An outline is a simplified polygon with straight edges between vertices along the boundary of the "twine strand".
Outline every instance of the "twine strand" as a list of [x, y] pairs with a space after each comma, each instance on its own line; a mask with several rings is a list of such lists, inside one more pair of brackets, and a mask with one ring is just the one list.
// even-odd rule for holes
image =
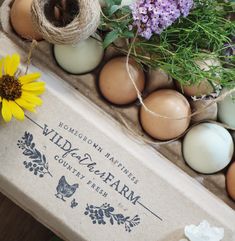
[[30, 46], [29, 52], [27, 57], [26, 66], [25, 75], [27, 75], [29, 69], [30, 63], [31, 65], [31, 60], [33, 51], [36, 47], [38, 43], [36, 40], [33, 40]]
[[211, 106], [223, 100], [228, 96], [234, 93], [235, 93], [235, 88], [233, 88], [222, 94], [218, 97], [215, 99], [214, 99], [208, 104], [194, 112], [189, 115], [176, 118], [163, 115], [151, 110], [146, 106], [142, 97], [142, 95], [138, 88], [132, 75], [129, 67], [129, 63], [130, 57], [133, 47], [135, 40], [136, 42], [137, 35], [138, 34], [136, 34], [131, 44], [127, 54], [126, 63], [126, 69], [130, 79], [131, 79], [133, 85], [137, 95], [139, 101], [141, 106], [145, 109], [145, 111], [156, 117], [163, 118], [161, 119], [178, 120], [182, 120], [190, 118], [199, 114], [205, 111], [206, 110]]
[[100, 5], [98, 0], [77, 0], [79, 8], [79, 12], [77, 16], [73, 20], [73, 21], [64, 27], [57, 27], [52, 24], [45, 16], [44, 7], [46, 3], [51, 0], [33, 0], [31, 8], [33, 23], [35, 24], [35, 28], [41, 33], [44, 39], [51, 43], [56, 44], [76, 44], [81, 41], [86, 39], [96, 32], [97, 29], [100, 22], [100, 14], [101, 10]]
[[216, 124], [227, 129], [231, 131], [235, 131], [235, 128], [219, 122], [211, 120], [203, 120], [196, 123], [191, 126], [183, 133], [179, 136], [173, 139], [167, 140], [168, 141], [163, 141], [155, 140], [153, 141], [146, 137], [144, 137], [141, 135], [135, 132], [127, 122], [125, 118], [121, 113], [117, 112], [115, 112], [117, 116], [122, 123], [132, 136], [135, 137], [134, 140], [139, 142], [142, 143], [149, 144], [153, 146], [159, 146], [171, 144], [179, 140], [183, 137], [192, 129], [196, 126], [202, 123], [207, 123]]

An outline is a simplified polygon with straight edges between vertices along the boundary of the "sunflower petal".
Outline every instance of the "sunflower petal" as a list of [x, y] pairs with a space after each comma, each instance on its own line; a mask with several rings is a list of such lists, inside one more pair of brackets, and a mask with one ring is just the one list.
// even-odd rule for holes
[[25, 114], [24, 116], [24, 111], [13, 101], [9, 101], [9, 103], [11, 110], [12, 114], [16, 119], [20, 120], [24, 120]]
[[28, 91], [26, 90], [30, 91], [45, 90], [45, 83], [43, 82], [36, 82], [32, 83], [24, 84], [22, 87], [22, 89]]
[[17, 70], [20, 63], [20, 56], [17, 54], [13, 54], [11, 57], [10, 65], [8, 66], [6, 74], [11, 75], [9, 76], [14, 76]]
[[37, 113], [35, 109], [33, 108], [28, 110], [31, 112], [36, 113]]
[[7, 100], [3, 99], [2, 104], [2, 116], [5, 122], [10, 122], [12, 118], [12, 114], [9, 102]]
[[36, 73], [32, 73], [24, 76], [19, 77], [19, 81], [20, 81], [22, 85], [32, 82], [35, 80], [36, 80], [41, 77], [41, 74], [37, 72], [34, 72]]
[[2, 97], [0, 95], [0, 104], [2, 101]]
[[42, 105], [42, 100], [40, 98], [33, 94], [25, 91], [23, 91], [21, 97], [23, 99], [26, 101], [28, 101], [30, 103], [37, 105]]
[[14, 101], [21, 107], [27, 110], [32, 111], [36, 106], [37, 105], [28, 102], [21, 98], [19, 98]]
[[20, 56], [17, 54], [13, 54], [12, 56], [8, 55], [5, 57], [4, 62], [4, 73], [7, 75], [14, 76], [15, 72], [16, 72], [18, 67], [20, 63]]
[[45, 89], [40, 89], [42, 90], [32, 91], [27, 91], [27, 92], [32, 94], [36, 96], [38, 96], [44, 93], [45, 91]]

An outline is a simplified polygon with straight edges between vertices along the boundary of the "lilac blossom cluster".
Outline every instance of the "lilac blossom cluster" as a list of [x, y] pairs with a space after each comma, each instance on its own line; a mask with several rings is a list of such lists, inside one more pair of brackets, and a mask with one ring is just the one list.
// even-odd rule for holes
[[132, 27], [137, 27], [139, 35], [147, 39], [150, 39], [154, 33], [157, 34], [161, 34], [163, 30], [171, 25], [181, 16], [187, 17], [194, 4], [193, 0], [138, 0], [130, 5], [132, 12], [134, 22]]

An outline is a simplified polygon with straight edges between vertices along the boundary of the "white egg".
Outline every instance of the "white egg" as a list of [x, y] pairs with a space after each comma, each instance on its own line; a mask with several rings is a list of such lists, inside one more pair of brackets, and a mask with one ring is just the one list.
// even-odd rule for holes
[[64, 70], [72, 74], [81, 74], [89, 72], [96, 68], [100, 63], [102, 59], [104, 54], [104, 50], [102, 44], [101, 38], [97, 35], [95, 35], [95, 38], [91, 37], [85, 40], [73, 45], [54, 45], [54, 55], [57, 62]]
[[232, 138], [228, 131], [224, 128], [216, 124], [207, 123], [203, 123], [192, 128], [186, 135], [183, 141], [183, 154], [186, 162], [191, 168], [200, 173], [209, 174], [215, 173], [223, 169], [228, 165], [232, 158], [234, 150], [234, 146]]
[[[224, 99], [220, 102], [218, 104], [218, 117], [220, 121], [234, 128], [235, 128], [235, 93], [229, 95]], [[221, 93], [222, 94], [226, 93], [227, 89], [223, 89]]]

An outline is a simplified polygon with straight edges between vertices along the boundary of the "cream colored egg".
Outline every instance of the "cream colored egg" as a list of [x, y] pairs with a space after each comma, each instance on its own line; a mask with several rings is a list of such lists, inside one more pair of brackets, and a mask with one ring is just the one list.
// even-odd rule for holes
[[96, 68], [100, 63], [103, 57], [104, 52], [101, 39], [98, 35], [95, 35], [95, 38], [91, 37], [78, 43], [79, 44], [69, 45], [54, 45], [54, 55], [56, 60], [60, 67], [64, 69], [66, 71], [72, 74], [81, 74], [89, 72]]
[[234, 150], [234, 146], [232, 138], [229, 132], [224, 128], [216, 124], [208, 123], [204, 123], [196, 126], [191, 129], [186, 135], [183, 141], [183, 154], [186, 162], [191, 168], [200, 173], [209, 174], [215, 173], [225, 168], [230, 162], [232, 158]]
[[[218, 104], [218, 117], [220, 121], [230, 126], [231, 127], [235, 128], [235, 93], [231, 94], [230, 94], [221, 101]], [[228, 90], [227, 89], [223, 89], [221, 93], [221, 95], [225, 95]]]

